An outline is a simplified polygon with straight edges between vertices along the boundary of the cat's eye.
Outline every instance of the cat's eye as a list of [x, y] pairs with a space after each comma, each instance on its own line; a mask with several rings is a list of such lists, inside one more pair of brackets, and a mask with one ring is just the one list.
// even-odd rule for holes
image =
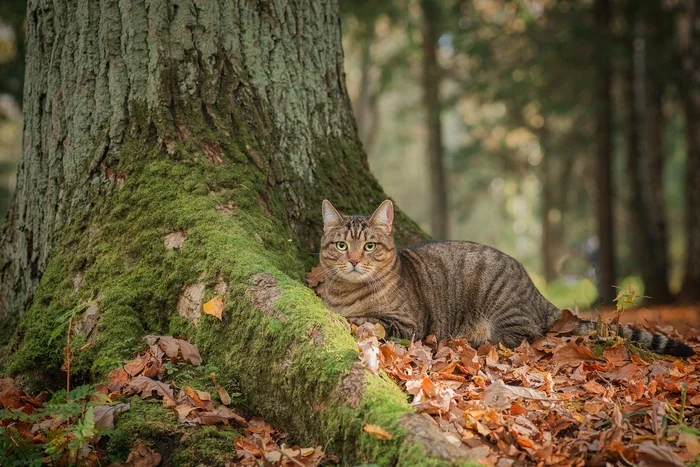
[[367, 251], [372, 251], [376, 248], [376, 244], [373, 242], [369, 242], [364, 245], [364, 249]]
[[345, 242], [339, 241], [340, 242], [336, 242], [336, 248], [341, 251], [343, 251], [347, 250], [347, 245]]

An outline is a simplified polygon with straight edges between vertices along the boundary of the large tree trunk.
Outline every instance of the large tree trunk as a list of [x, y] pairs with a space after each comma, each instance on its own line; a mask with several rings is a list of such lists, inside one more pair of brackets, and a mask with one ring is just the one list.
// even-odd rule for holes
[[[217, 1], [32, 1], [28, 4], [24, 147], [16, 195], [3, 230], [0, 248], [0, 314], [5, 328], [20, 319], [4, 360], [4, 371], [36, 385], [50, 385], [60, 376], [62, 339], [51, 338], [58, 318], [73, 310], [79, 325], [72, 339], [74, 379], [98, 379], [142, 346], [142, 335], [168, 333], [187, 336], [218, 369], [223, 384], [239, 384], [254, 409], [304, 443], [320, 443], [348, 464], [365, 463], [418, 465], [463, 456], [465, 452], [448, 444], [438, 429], [412, 412], [398, 387], [361, 367], [356, 346], [343, 319], [331, 314], [300, 280], [313, 260], [321, 230], [320, 201], [326, 196], [347, 212], [368, 212], [386, 196], [369, 172], [357, 135], [344, 83], [338, 4], [332, 1], [257, 2]], [[223, 322], [201, 314], [201, 304], [216, 294], [224, 296]], [[389, 443], [362, 433], [364, 423], [377, 423], [395, 434]], [[423, 237], [414, 224], [401, 215], [399, 237], [404, 241]], [[97, 305], [99, 321], [93, 330], [79, 313], [88, 304]]]
[[428, 169], [431, 195], [431, 236], [440, 239], [447, 239], [449, 234], [448, 200], [444, 162], [441, 121], [440, 87], [441, 75], [437, 58], [438, 25], [440, 5], [434, 0], [421, 0], [421, 6], [423, 18], [422, 28], [423, 50], [423, 89], [424, 109], [426, 114], [427, 150]]
[[680, 64], [683, 75], [679, 82], [686, 123], [686, 148], [687, 152], [686, 173], [686, 251], [685, 276], [680, 296], [683, 301], [694, 302], [700, 301], [700, 135], [700, 8], [694, 0], [685, 0], [680, 3], [676, 25], [676, 35]]
[[593, 7], [596, 26], [599, 37], [597, 64], [598, 69], [597, 114], [597, 137], [596, 178], [598, 190], [597, 201], [597, 213], [599, 244], [599, 252], [597, 265], [599, 281], [599, 303], [604, 304], [611, 304], [615, 295], [613, 287], [616, 279], [615, 272], [614, 237], [613, 232], [613, 206], [614, 200], [612, 178], [612, 110], [611, 89], [612, 73], [609, 54], [609, 48], [611, 9], [609, 0], [596, 0]]
[[[642, 33], [653, 31], [657, 25], [649, 18], [639, 18], [637, 4], [629, 4], [627, 11], [628, 57], [625, 75], [625, 102], [627, 109], [627, 167], [631, 190], [629, 206], [636, 252], [644, 285], [644, 294], [654, 303], [668, 303], [671, 299], [668, 286], [666, 244], [665, 209], [663, 194], [663, 119], [661, 106], [663, 86], [658, 76], [649, 70], [648, 60], [655, 55], [648, 53], [649, 45], [654, 52], [654, 42], [645, 40]], [[650, 36], [658, 39], [657, 34]]]

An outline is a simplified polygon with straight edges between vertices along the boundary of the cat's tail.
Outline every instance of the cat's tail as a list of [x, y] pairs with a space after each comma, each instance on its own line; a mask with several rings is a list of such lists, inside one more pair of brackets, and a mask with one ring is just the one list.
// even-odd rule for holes
[[[622, 326], [619, 335], [631, 341], [643, 349], [652, 351], [658, 353], [681, 357], [690, 357], [696, 354], [691, 347], [684, 344], [659, 333], [654, 333], [628, 326]], [[597, 323], [586, 320], [580, 320], [577, 324], [575, 332], [578, 335], [585, 335], [593, 333], [597, 328]], [[617, 326], [612, 324], [607, 327], [614, 333]]]

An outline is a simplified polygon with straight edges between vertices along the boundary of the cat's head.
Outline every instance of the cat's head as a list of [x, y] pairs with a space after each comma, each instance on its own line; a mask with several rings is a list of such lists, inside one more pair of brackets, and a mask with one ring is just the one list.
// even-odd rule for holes
[[383, 201], [371, 216], [346, 216], [337, 211], [328, 200], [324, 200], [322, 206], [324, 232], [321, 243], [320, 262], [329, 281], [343, 280], [354, 283], [364, 283], [382, 278], [394, 266], [396, 255], [393, 234], [393, 223], [394, 213], [392, 201], [388, 200]]

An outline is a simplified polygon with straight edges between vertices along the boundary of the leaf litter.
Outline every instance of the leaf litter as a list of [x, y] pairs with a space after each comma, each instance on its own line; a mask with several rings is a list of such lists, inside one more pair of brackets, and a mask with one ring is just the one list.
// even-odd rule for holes
[[[197, 366], [203, 364], [198, 348], [187, 341], [169, 336], [149, 336], [144, 337], [149, 347], [146, 351], [108, 374], [106, 384], [95, 386], [92, 399], [99, 400], [102, 404], [90, 406], [89, 412], [95, 428], [103, 430], [113, 429], [115, 415], [130, 409], [130, 403], [118, 402], [126, 396], [136, 395], [142, 398], [154, 398], [162, 401], [163, 406], [171, 409], [181, 424], [188, 426], [206, 425], [235, 426], [244, 428], [245, 436], [236, 438], [232, 447], [238, 456], [237, 465], [297, 466], [312, 467], [321, 464], [337, 463], [337, 458], [326, 456], [321, 447], [305, 448], [285, 443], [288, 435], [277, 430], [259, 418], [248, 419], [227, 406], [231, 403], [231, 397], [226, 389], [217, 380], [215, 372], [210, 372], [208, 376], [216, 389], [221, 404], [217, 405], [209, 392], [186, 385], [178, 389], [167, 381], [169, 365], [181, 363]], [[68, 428], [77, 421], [46, 412], [46, 416], [27, 422], [24, 414], [34, 414], [44, 408], [48, 393], [42, 393], [35, 398], [30, 397], [10, 378], [1, 378], [0, 383], [0, 403], [4, 417], [0, 418], [0, 430], [16, 429], [18, 434], [29, 442], [41, 445], [60, 427]], [[120, 465], [147, 467], [158, 465], [162, 459], [161, 454], [138, 442], [132, 448], [126, 463], [112, 463], [113, 467]], [[79, 458], [85, 464], [98, 465], [99, 461], [94, 452], [91, 458]], [[96, 444], [101, 434], [97, 430], [91, 440]]]
[[[370, 371], [387, 373], [407, 394], [415, 411], [425, 414], [452, 439], [460, 439], [465, 446], [483, 454], [479, 461], [485, 464], [506, 467], [513, 465], [552, 465], [561, 466], [614, 465], [667, 466], [700, 465], [700, 330], [687, 326], [687, 339], [670, 325], [636, 325], [684, 342], [694, 348], [696, 356], [683, 360], [655, 354], [650, 363], [634, 353], [635, 348], [619, 340], [606, 340], [593, 336], [571, 336], [580, 317], [569, 310], [563, 310], [562, 317], [551, 327], [548, 335], [531, 343], [524, 342], [516, 349], [486, 344], [474, 350], [465, 339], [437, 340], [434, 335], [415, 342], [386, 337], [381, 325], [366, 323], [358, 327], [350, 325], [357, 337], [361, 361]], [[321, 269], [317, 265], [306, 277], [306, 284], [322, 296], [325, 285]], [[686, 309], [683, 313], [700, 313], [698, 309]]]
[[[573, 329], [570, 314], [565, 314], [562, 321], [554, 325], [557, 330], [531, 344], [524, 342], [516, 349], [486, 344], [474, 350], [465, 339], [438, 340], [429, 335], [424, 341], [407, 342], [377, 337], [376, 326], [368, 323], [353, 328], [358, 340], [361, 361], [372, 371], [383, 371], [395, 380], [411, 398], [411, 404], [416, 412], [427, 414], [447, 435], [484, 454], [478, 461], [488, 465], [551, 465], [570, 466], [627, 464], [652, 465], [683, 465], [694, 462], [700, 450], [700, 360], [698, 356], [683, 360], [660, 356], [652, 364], [631, 353], [623, 342], [607, 341], [599, 357], [593, 349], [601, 343], [593, 336], [567, 336]], [[700, 352], [700, 339], [696, 337], [694, 342], [686, 342]], [[697, 330], [692, 330], [694, 336], [700, 336]]]

